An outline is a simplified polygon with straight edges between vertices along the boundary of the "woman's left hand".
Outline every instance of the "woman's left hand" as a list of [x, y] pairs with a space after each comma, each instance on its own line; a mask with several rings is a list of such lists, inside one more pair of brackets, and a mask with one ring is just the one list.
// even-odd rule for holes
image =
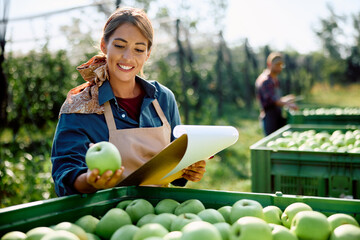
[[197, 162], [182, 170], [183, 172], [183, 173], [182, 177], [189, 181], [197, 182], [201, 180], [205, 172], [206, 162], [205, 160], [202, 160]]

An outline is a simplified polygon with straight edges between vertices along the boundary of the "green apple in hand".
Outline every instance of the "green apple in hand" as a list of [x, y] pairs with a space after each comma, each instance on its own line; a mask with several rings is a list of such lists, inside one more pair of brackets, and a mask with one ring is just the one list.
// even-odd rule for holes
[[284, 211], [281, 217], [281, 219], [282, 223], [285, 227], [290, 228], [292, 221], [294, 217], [298, 212], [312, 210], [312, 208], [308, 205], [304, 203], [300, 202], [296, 202], [287, 206]]
[[351, 224], [345, 224], [338, 227], [334, 230], [330, 236], [329, 240], [359, 240], [360, 238], [360, 228]]
[[102, 175], [105, 171], [110, 170], [115, 171], [120, 168], [122, 163], [121, 158], [119, 151], [114, 144], [113, 144], [109, 142], [103, 141], [95, 144], [88, 149], [85, 156], [86, 163], [88, 167], [90, 170], [97, 169], [99, 170], [99, 174]]
[[331, 233], [331, 227], [328, 221], [326, 216], [322, 213], [315, 211], [301, 211], [296, 214], [292, 221], [290, 231], [294, 233], [299, 239], [325, 240], [327, 240]]

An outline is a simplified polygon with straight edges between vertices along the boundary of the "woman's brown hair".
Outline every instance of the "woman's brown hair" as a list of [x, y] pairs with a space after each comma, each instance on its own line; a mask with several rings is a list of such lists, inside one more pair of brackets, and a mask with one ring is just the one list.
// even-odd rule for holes
[[152, 49], [151, 48], [153, 43], [154, 33], [152, 25], [149, 19], [146, 14], [143, 10], [136, 8], [127, 7], [123, 8], [120, 8], [113, 13], [109, 18], [104, 27], [103, 34], [103, 38], [106, 44], [109, 40], [114, 31], [120, 26], [125, 23], [130, 23], [137, 27], [140, 31], [145, 37], [148, 41], [148, 50]]

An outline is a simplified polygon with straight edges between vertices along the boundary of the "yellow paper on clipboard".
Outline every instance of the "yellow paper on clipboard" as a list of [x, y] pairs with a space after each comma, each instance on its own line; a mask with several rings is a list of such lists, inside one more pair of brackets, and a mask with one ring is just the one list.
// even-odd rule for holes
[[119, 184], [120, 186], [139, 185], [165, 185], [181, 177], [182, 173], [181, 170], [200, 160], [205, 160], [226, 148], [234, 144], [238, 139], [238, 133], [237, 129], [231, 126], [190, 125], [179, 125], [174, 128], [174, 135], [177, 139], [171, 143], [141, 167], [126, 178]]

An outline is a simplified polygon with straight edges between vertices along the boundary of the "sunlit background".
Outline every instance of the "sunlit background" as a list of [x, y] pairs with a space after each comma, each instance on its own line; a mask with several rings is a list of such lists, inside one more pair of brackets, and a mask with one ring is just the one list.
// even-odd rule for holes
[[[357, 13], [360, 9], [360, 1], [354, 0], [306, 0], [298, 1], [276, 0], [272, 1], [262, 0], [245, 1], [241, 0], [230, 0], [226, 1], [204, 0], [191, 1], [187, 0], [159, 0], [150, 2], [148, 13], [155, 26], [159, 22], [180, 19], [185, 22], [193, 22], [197, 24], [191, 33], [195, 35], [215, 35], [222, 29], [225, 40], [231, 45], [239, 45], [247, 38], [251, 46], [256, 47], [268, 45], [277, 50], [293, 49], [301, 53], [306, 53], [320, 49], [321, 45], [314, 32], [319, 29], [321, 19], [329, 17], [331, 8], [337, 16], [344, 16], [344, 22], [340, 23], [344, 33], [340, 41], [346, 44], [353, 42], [353, 31], [351, 27], [351, 16]], [[66, 48], [67, 37], [62, 30], [65, 26], [72, 26], [76, 18], [81, 22], [79, 31], [83, 33], [90, 32], [94, 39], [99, 39], [104, 22], [111, 11], [115, 10], [115, 1], [107, 0], [64, 0], [60, 1], [52, 0], [10, 0], [10, 4], [8, 29], [6, 38], [8, 41], [7, 50], [25, 52], [31, 49], [38, 49], [47, 41], [51, 49]], [[142, 7], [142, 5], [131, 0], [122, 0], [121, 6], [137, 6]], [[165, 8], [169, 19], [160, 18], [165, 14]], [[159, 41], [167, 41], [164, 36], [157, 39]]]

